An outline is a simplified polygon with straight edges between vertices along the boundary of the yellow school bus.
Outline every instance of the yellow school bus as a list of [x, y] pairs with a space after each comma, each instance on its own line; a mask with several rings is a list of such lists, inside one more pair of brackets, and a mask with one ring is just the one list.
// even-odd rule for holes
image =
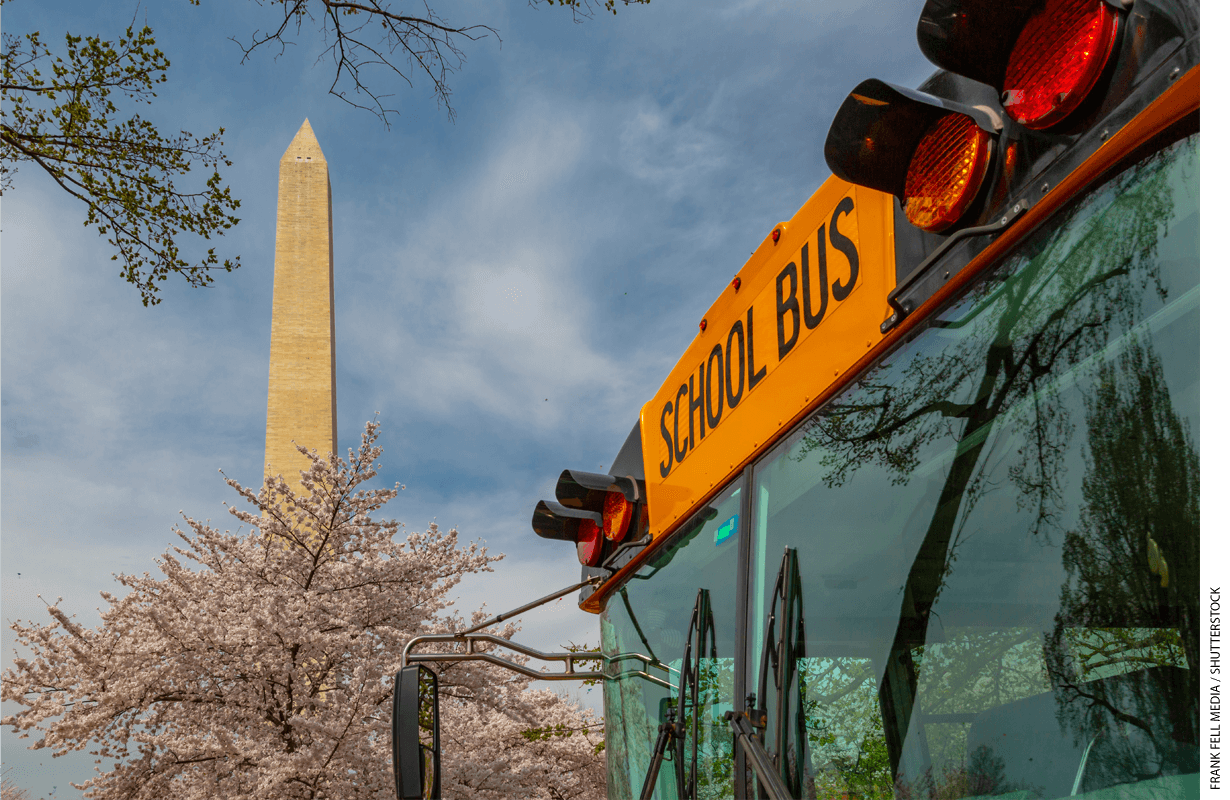
[[699, 321], [695, 338], [640, 415], [607, 476], [564, 470], [554, 499], [539, 503], [532, 525], [539, 535], [575, 543], [587, 583], [580, 606], [600, 616], [609, 798], [1057, 798], [1193, 797], [1198, 794], [1199, 516], [1199, 8], [1195, 0], [926, 0], [918, 24], [918, 45], [939, 70], [915, 90], [872, 78], [855, 86], [836, 113], [824, 147], [831, 176], [791, 218], [776, 224]]

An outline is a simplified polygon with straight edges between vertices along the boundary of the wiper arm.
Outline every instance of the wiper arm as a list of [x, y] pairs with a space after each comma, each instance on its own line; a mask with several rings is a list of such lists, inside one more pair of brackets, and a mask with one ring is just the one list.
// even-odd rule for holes
[[793, 796], [785, 785], [757, 733], [745, 713], [729, 711], [724, 713], [733, 734], [735, 746], [742, 749], [758, 781], [770, 800], [791, 800]]
[[[664, 760], [670, 760], [674, 762], [676, 782], [676, 795], [682, 798], [686, 796], [683, 785], [682, 766], [682, 759], [677, 746], [683, 734], [683, 724], [676, 721], [677, 711], [673, 706], [668, 706], [665, 715], [665, 721], [659, 725], [659, 730], [652, 757], [643, 785], [640, 800], [651, 800], [655, 790], [661, 765]], [[667, 759], [668, 751], [672, 755], [672, 759]]]

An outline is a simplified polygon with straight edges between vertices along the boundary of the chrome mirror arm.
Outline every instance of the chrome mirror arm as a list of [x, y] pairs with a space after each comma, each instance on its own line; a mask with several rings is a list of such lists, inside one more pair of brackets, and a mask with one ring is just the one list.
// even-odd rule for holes
[[[669, 681], [651, 674], [648, 670], [654, 668], [666, 670], [668, 674], [673, 670], [640, 653], [625, 653], [609, 658], [599, 651], [545, 653], [509, 640], [489, 634], [428, 634], [411, 639], [403, 648], [402, 667], [415, 663], [427, 663], [479, 661], [493, 664], [537, 680], [555, 681], [568, 680], [617, 680], [627, 677], [638, 677], [668, 689], [675, 688]], [[564, 672], [542, 672], [494, 654], [477, 650], [475, 644], [487, 644], [508, 649], [530, 658], [548, 662], [564, 662]], [[608, 670], [580, 672], [575, 670], [574, 661], [602, 661], [605, 666], [626, 660], [636, 660], [646, 665], [640, 670], [610, 674]], [[465, 644], [465, 652], [414, 652], [415, 648], [425, 643]]]

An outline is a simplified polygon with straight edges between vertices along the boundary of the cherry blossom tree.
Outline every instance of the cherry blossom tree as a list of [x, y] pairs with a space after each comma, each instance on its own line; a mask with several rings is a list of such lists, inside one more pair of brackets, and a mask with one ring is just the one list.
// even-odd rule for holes
[[[57, 755], [86, 748], [96, 756], [96, 775], [81, 786], [90, 798], [363, 798], [392, 796], [390, 723], [392, 684], [403, 642], [416, 635], [461, 630], [467, 623], [449, 605], [448, 594], [466, 574], [489, 571], [501, 557], [435, 527], [400, 538], [401, 524], [371, 516], [399, 490], [362, 488], [376, 475], [378, 425], [369, 422], [358, 451], [345, 458], [300, 450], [311, 460], [297, 492], [280, 478], [268, 478], [259, 493], [226, 479], [251, 510], [228, 509], [248, 530], [233, 534], [185, 516], [186, 530], [175, 528], [183, 543], [155, 559], [162, 576], [119, 575], [125, 596], [103, 593], [102, 624], [87, 629], [57, 604], [49, 606], [51, 624], [15, 623], [11, 626], [30, 657], [16, 659], [3, 676], [2, 698], [22, 707], [0, 721]], [[598, 798], [604, 794], [600, 720], [553, 693], [528, 690], [528, 680], [468, 661], [440, 669], [446, 797]], [[516, 629], [508, 624], [497, 633], [509, 637]]]
[[3, 774], [0, 778], [0, 797], [4, 800], [30, 800], [28, 792], [24, 789], [18, 787], [12, 777], [10, 776], [11, 768], [3, 770]]
[[473, 704], [446, 696], [442, 686], [441, 709], [442, 785], [443, 797], [476, 800], [521, 797], [555, 800], [599, 800], [606, 797], [602, 723], [588, 710], [579, 710], [576, 705], [550, 691], [526, 689], [516, 693], [496, 714], [476, 709]]

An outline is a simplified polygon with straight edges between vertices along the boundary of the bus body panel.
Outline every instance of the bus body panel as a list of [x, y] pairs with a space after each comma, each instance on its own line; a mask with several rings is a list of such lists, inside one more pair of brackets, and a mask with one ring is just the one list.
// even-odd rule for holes
[[726, 289], [705, 315], [705, 325], [652, 400], [642, 408], [640, 427], [653, 535], [664, 535], [764, 444], [792, 425], [809, 404], [881, 340], [880, 323], [890, 314], [886, 299], [895, 282], [892, 196], [829, 178], [789, 221], [779, 225], [780, 240], [767, 239]]

